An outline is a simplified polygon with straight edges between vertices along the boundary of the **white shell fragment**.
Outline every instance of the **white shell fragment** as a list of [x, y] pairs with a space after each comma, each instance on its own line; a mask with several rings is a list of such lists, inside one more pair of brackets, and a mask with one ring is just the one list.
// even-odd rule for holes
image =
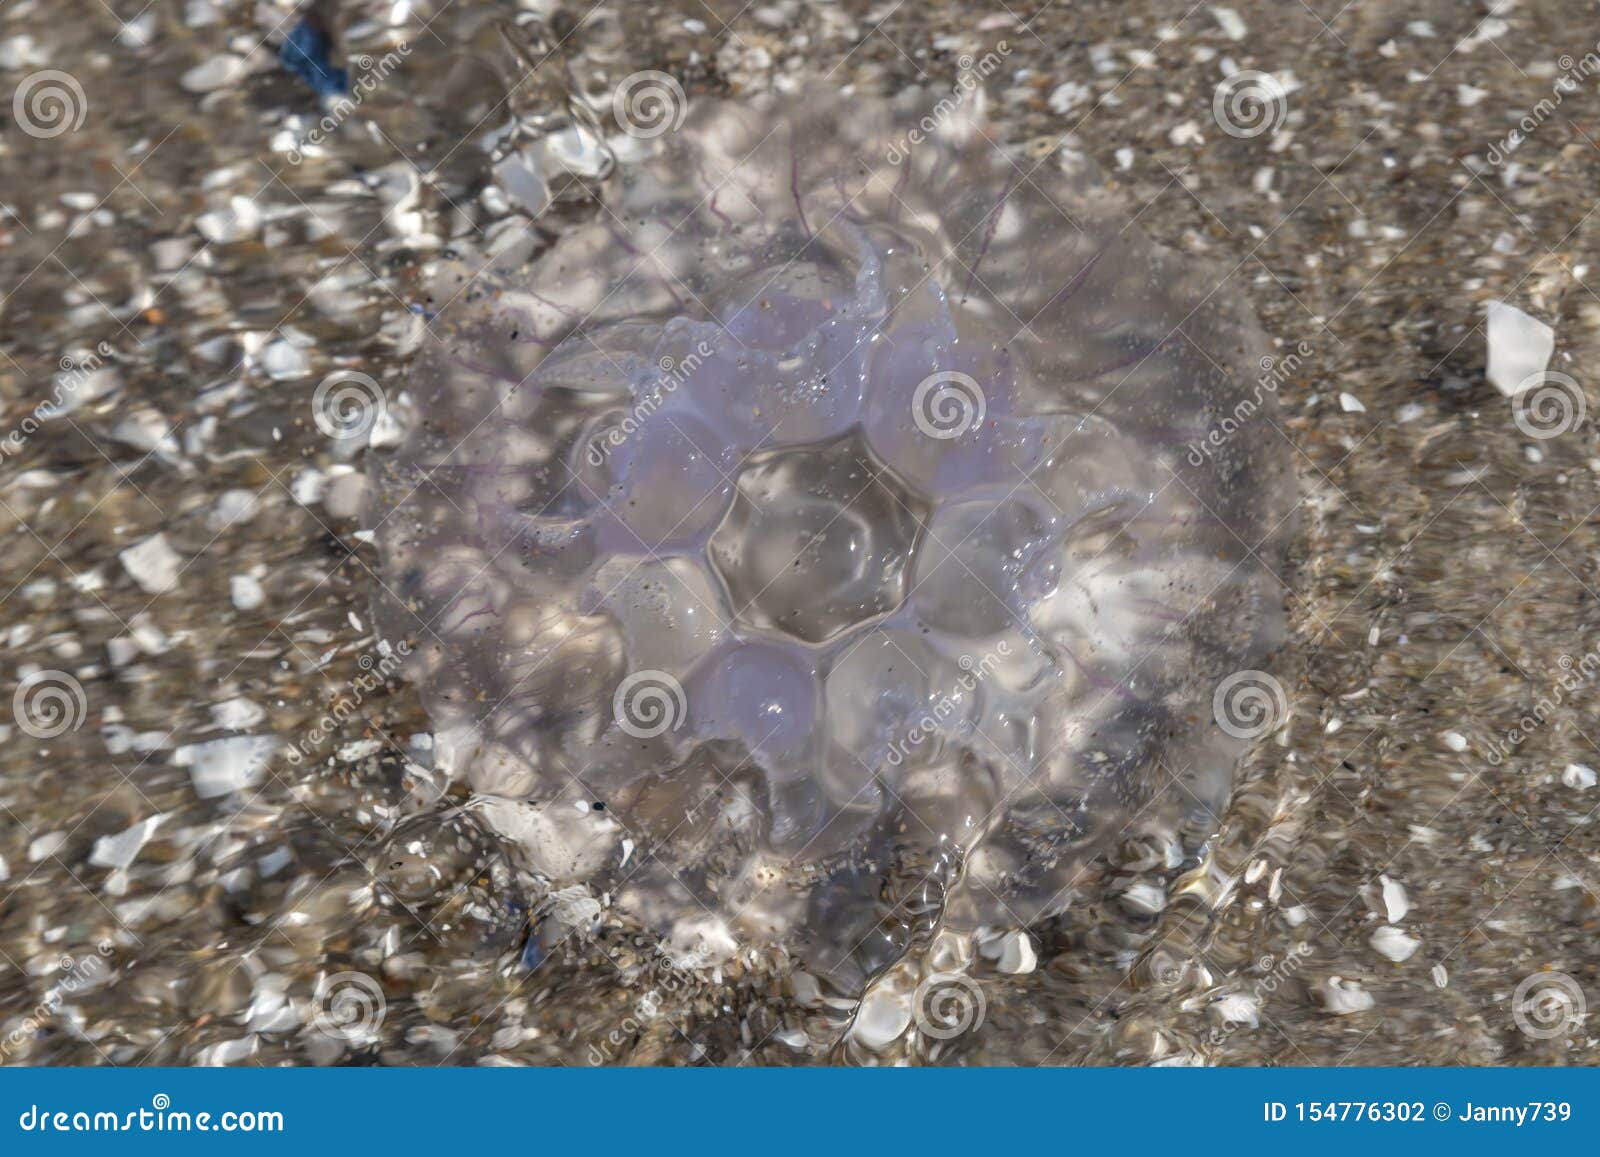
[[1488, 350], [1487, 379], [1505, 396], [1512, 397], [1532, 384], [1547, 369], [1554, 350], [1554, 329], [1517, 308], [1501, 301], [1489, 301], [1487, 316]]
[[175, 586], [184, 561], [170, 545], [163, 534], [159, 533], [121, 552], [119, 556], [126, 571], [144, 591], [153, 595], [164, 593]]

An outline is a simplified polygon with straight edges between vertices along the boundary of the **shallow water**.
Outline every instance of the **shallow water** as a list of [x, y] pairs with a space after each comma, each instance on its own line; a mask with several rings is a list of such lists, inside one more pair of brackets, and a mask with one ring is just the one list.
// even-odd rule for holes
[[1281, 638], [1282, 607], [1270, 570], [1293, 505], [1287, 448], [1268, 426], [1274, 406], [1191, 462], [1187, 447], [1251, 394], [1261, 343], [1253, 323], [1205, 300], [1211, 277], [1117, 228], [1101, 177], [1083, 164], [1016, 182], [974, 92], [970, 106], [902, 156], [935, 95], [913, 90], [890, 104], [806, 94], [777, 101], [701, 102], [595, 189], [602, 206], [547, 247], [537, 240], [455, 255], [427, 274], [428, 335], [390, 417], [399, 446], [377, 455], [367, 521], [377, 527], [386, 583], [376, 614], [385, 638], [409, 640], [445, 770], [544, 882], [588, 885], [682, 953], [723, 963], [749, 944], [780, 947], [852, 997], [921, 938], [1014, 935], [1063, 911], [1090, 855], [1136, 822], [1152, 839], [1173, 842], [1183, 821], [1220, 810], [1249, 728], [1209, 710], [1220, 680], [1272, 682], [1257, 669]]
[[[1442, 3], [1336, 13], [1234, 3], [1240, 22], [1135, 3], [974, 18], [937, 5], [885, 15], [855, 5], [599, 12], [567, 46], [579, 85], [605, 96], [642, 69], [677, 77], [692, 107], [817, 84], [881, 93], [958, 84], [963, 56], [1000, 61], [986, 79], [996, 144], [1017, 172], [1091, 158], [1116, 212], [1176, 254], [1174, 269], [1220, 269], [1203, 292], [1259, 318], [1274, 362], [1250, 379], [1282, 403], [1270, 426], [1300, 477], [1300, 527], [1273, 585], [1289, 605], [1287, 644], [1269, 666], [1284, 695], [1245, 696], [1240, 725], [1275, 724], [1252, 742], [1219, 817], [1106, 840], [1056, 914], [1017, 937], [994, 925], [960, 944], [913, 920], [917, 972], [889, 968], [864, 1003], [819, 984], [776, 942], [720, 963], [662, 955], [656, 922], [631, 916], [616, 895], [538, 876], [441, 763], [435, 724], [368, 610], [388, 574], [360, 512], [366, 443], [397, 435], [373, 413], [379, 394], [402, 413], [433, 258], [521, 243], [541, 188], [560, 197], [535, 229], [541, 245], [571, 235], [604, 159], [553, 148], [566, 179], [539, 187], [497, 161], [512, 110], [534, 140], [566, 115], [559, 74], [546, 68], [496, 108], [517, 74], [484, 6], [349, 9], [354, 76], [375, 79], [356, 113], [323, 130], [314, 97], [263, 48], [289, 6], [163, 8], [121, 31], [102, 5], [22, 5], [0, 14], [8, 88], [51, 68], [69, 72], [84, 97], [60, 133], [7, 133], [3, 392], [6, 633], [12, 725], [0, 754], [0, 995], [7, 1062], [812, 1063], [823, 1059], [1091, 1063], [1574, 1062], [1594, 1056], [1576, 1009], [1594, 984], [1592, 729], [1584, 721], [1594, 654], [1592, 425], [1535, 436], [1484, 378], [1484, 302], [1507, 299], [1556, 326], [1555, 362], [1580, 381], [1597, 322], [1586, 262], [1593, 247], [1593, 93], [1575, 91], [1508, 164], [1491, 158], [1507, 110], [1531, 110], [1559, 79], [1567, 5], [1481, 17]], [[1292, 46], [1294, 71], [1258, 133], [1213, 111], [1227, 67], [1277, 69]], [[845, 900], [884, 878], [905, 913], [937, 913], [946, 870], [916, 859], [842, 879]], [[806, 633], [853, 629], [865, 596], [821, 605]], [[617, 140], [618, 179], [642, 160]]]

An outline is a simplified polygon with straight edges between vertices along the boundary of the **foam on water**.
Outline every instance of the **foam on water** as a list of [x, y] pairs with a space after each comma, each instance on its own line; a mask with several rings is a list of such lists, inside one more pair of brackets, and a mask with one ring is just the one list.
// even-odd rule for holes
[[377, 609], [386, 636], [407, 638], [443, 765], [476, 793], [480, 810], [555, 885], [586, 882], [673, 943], [724, 953], [737, 943], [779, 942], [854, 991], [935, 926], [960, 933], [1031, 924], [1064, 908], [1086, 858], [1135, 819], [1207, 828], [1225, 797], [1240, 744], [1211, 714], [1218, 681], [1259, 661], [1280, 632], [1270, 537], [1290, 505], [1287, 445], [1268, 419], [1273, 396], [1255, 386], [1260, 336], [1214, 288], [1221, 273], [1151, 245], [1087, 167], [1004, 154], [977, 115], [956, 115], [922, 143], [902, 148], [933, 101], [912, 93], [892, 104], [812, 95], [769, 103], [695, 102], [685, 123], [621, 164], [598, 211], [549, 241], [537, 233], [441, 265], [431, 285], [432, 339], [393, 406], [404, 436], [375, 456], [372, 507], [386, 588]]

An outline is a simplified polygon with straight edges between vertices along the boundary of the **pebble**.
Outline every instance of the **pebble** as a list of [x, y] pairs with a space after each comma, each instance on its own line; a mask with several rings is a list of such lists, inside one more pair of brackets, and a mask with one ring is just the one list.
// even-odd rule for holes
[[1380, 895], [1390, 924], [1398, 924], [1412, 908], [1405, 886], [1385, 876], [1380, 876]]
[[1554, 350], [1554, 330], [1547, 324], [1504, 302], [1490, 301], [1487, 309], [1488, 381], [1506, 397], [1514, 397], [1530, 378], [1543, 373], [1547, 368]]
[[211, 705], [211, 712], [214, 726], [228, 730], [242, 732], [248, 730], [261, 722], [265, 717], [265, 710], [259, 705], [248, 699], [237, 697]]
[[235, 488], [228, 490], [219, 496], [207, 519], [207, 527], [214, 532], [219, 533], [239, 523], [248, 521], [255, 516], [259, 508], [259, 499], [255, 491]]
[[851, 1038], [872, 1051], [880, 1051], [903, 1035], [911, 1023], [911, 1011], [909, 1001], [904, 994], [896, 993], [878, 986], [869, 992], [861, 1002], [850, 1030]]
[[1257, 1003], [1252, 997], [1244, 993], [1232, 993], [1221, 998], [1208, 1007], [1208, 1013], [1222, 1025], [1230, 1025], [1234, 1027], [1247, 1026], [1253, 1029], [1259, 1027], [1259, 1011]]
[[1031, 974], [1037, 967], [1038, 957], [1030, 936], [1026, 932], [1018, 930], [1009, 933], [1002, 939], [999, 958], [996, 967], [1000, 972], [1013, 975]]
[[234, 84], [248, 71], [246, 58], [227, 53], [219, 53], [185, 72], [180, 79], [181, 87], [192, 92], [211, 92]]
[[1229, 39], [1237, 41], [1244, 39], [1248, 30], [1247, 24], [1235, 9], [1230, 7], [1214, 6], [1210, 10], [1213, 17], [1223, 32]]
[[1328, 1014], [1338, 1016], [1349, 1015], [1370, 1010], [1375, 1006], [1375, 998], [1363, 988], [1359, 981], [1346, 979], [1332, 974], [1317, 984], [1314, 991], [1319, 998], [1322, 1010]]
[[28, 857], [30, 862], [36, 863], [52, 855], [64, 845], [67, 839], [67, 834], [63, 832], [51, 832], [36, 838], [29, 844]]
[[275, 738], [259, 736], [237, 736], [180, 747], [174, 755], [174, 763], [189, 769], [192, 783], [197, 795], [204, 799], [212, 799], [255, 786], [264, 776], [267, 762], [277, 745]]
[[1577, 790], [1587, 790], [1595, 786], [1597, 781], [1597, 774], [1594, 769], [1586, 765], [1573, 763], [1567, 765], [1562, 774], [1562, 781], [1565, 786]]
[[250, 575], [234, 575], [229, 578], [230, 598], [236, 609], [243, 611], [259, 608], [265, 600], [265, 593], [260, 583]]
[[1048, 104], [1053, 112], [1063, 115], [1088, 100], [1092, 93], [1088, 87], [1078, 82], [1068, 81], [1056, 87], [1048, 97]]
[[1400, 929], [1387, 924], [1376, 930], [1370, 938], [1371, 945], [1379, 954], [1398, 963], [1409, 959], [1421, 947], [1421, 941], [1410, 936]]
[[1443, 732], [1441, 739], [1451, 751], [1459, 753], [1468, 750], [1468, 741], [1462, 734], [1453, 730]]
[[167, 818], [167, 813], [157, 813], [114, 835], [99, 838], [94, 845], [89, 856], [89, 863], [96, 867], [125, 870], [131, 865], [153, 833]]
[[279, 339], [266, 346], [260, 357], [262, 368], [271, 379], [278, 381], [297, 380], [309, 374], [310, 364], [306, 352], [287, 340]]
[[195, 220], [196, 228], [208, 241], [225, 244], [248, 239], [255, 236], [260, 227], [262, 216], [260, 208], [249, 197], [235, 196], [229, 200], [228, 208], [214, 210], [203, 214]]
[[162, 532], [120, 552], [119, 557], [126, 571], [144, 591], [154, 596], [172, 589], [176, 584], [184, 562], [167, 541]]

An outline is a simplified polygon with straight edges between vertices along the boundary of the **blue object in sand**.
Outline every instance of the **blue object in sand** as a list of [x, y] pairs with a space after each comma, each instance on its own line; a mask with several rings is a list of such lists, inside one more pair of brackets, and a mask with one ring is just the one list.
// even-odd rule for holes
[[280, 50], [280, 57], [285, 66], [301, 78], [320, 96], [345, 94], [349, 90], [347, 70], [334, 65], [331, 59], [332, 39], [320, 22], [312, 15], [299, 20]]

